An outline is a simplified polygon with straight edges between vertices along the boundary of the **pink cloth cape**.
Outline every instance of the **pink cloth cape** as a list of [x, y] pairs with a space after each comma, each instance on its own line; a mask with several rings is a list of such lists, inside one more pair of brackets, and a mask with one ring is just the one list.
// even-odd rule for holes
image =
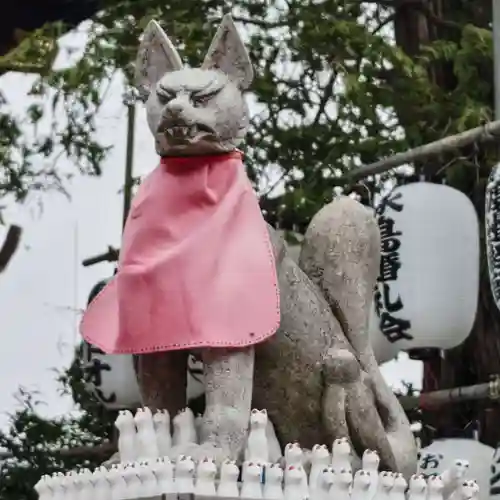
[[240, 347], [256, 344], [273, 335], [280, 323], [279, 291], [273, 252], [265, 221], [261, 214], [257, 199], [243, 166], [240, 152], [234, 153], [200, 157], [164, 158], [156, 169], [143, 181], [134, 199], [124, 231], [117, 274], [90, 304], [82, 319], [80, 330], [86, 341], [109, 353], [141, 353], [207, 347]]

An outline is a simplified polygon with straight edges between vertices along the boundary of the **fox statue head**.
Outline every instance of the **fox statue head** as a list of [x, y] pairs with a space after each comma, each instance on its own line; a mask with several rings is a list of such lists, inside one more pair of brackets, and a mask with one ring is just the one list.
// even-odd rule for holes
[[136, 65], [136, 84], [146, 107], [148, 124], [155, 138], [156, 150], [160, 156], [190, 156], [223, 153], [234, 150], [243, 139], [248, 125], [248, 110], [242, 93], [250, 84], [253, 79], [253, 69], [247, 52], [230, 15], [225, 15], [222, 20], [200, 68], [186, 68], [172, 43], [156, 21], [151, 21], [145, 30], [139, 48]]

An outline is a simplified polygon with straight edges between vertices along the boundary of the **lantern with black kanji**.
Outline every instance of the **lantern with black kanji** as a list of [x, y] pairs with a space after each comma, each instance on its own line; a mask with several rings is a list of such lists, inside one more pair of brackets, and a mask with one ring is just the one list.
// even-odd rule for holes
[[399, 350], [450, 349], [461, 344], [470, 334], [476, 316], [479, 286], [479, 225], [475, 210], [470, 200], [462, 192], [445, 185], [422, 182], [417, 182], [396, 187], [384, 197], [375, 211], [381, 234], [381, 256], [380, 271], [374, 295], [374, 310], [376, 318], [370, 326], [371, 343], [381, 352], [391, 356]]
[[474, 439], [454, 438], [449, 439], [439, 439], [434, 441], [427, 447], [420, 450], [419, 455], [419, 473], [427, 477], [441, 474], [451, 467], [456, 459], [469, 462], [463, 479], [472, 479], [476, 480], [480, 488], [479, 495], [479, 500], [489, 500], [491, 485], [495, 485], [494, 476], [494, 468], [490, 467], [494, 458], [494, 449]]
[[107, 409], [118, 409], [137, 408], [140, 404], [140, 394], [133, 364], [133, 358], [131, 355], [119, 354], [110, 355], [106, 354], [96, 347], [92, 346], [85, 342], [82, 343], [83, 362], [83, 371], [85, 383], [87, 390], [93, 394]]
[[486, 189], [485, 206], [485, 222], [486, 250], [490, 285], [495, 304], [500, 310], [500, 165], [496, 165], [491, 172]]
[[489, 495], [491, 500], [500, 500], [500, 445], [497, 445], [497, 447], [495, 450], [491, 461], [490, 470], [491, 475], [489, 481]]

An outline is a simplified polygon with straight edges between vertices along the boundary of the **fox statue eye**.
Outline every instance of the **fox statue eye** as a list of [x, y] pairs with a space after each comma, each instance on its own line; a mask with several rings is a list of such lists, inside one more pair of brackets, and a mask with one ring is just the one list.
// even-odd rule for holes
[[165, 105], [176, 97], [176, 94], [165, 89], [161, 87], [158, 87], [156, 94], [159, 102], [163, 105]]
[[216, 95], [220, 93], [221, 89], [218, 89], [212, 92], [200, 95], [192, 94], [191, 96], [191, 100], [194, 106], [203, 106], [209, 103]]

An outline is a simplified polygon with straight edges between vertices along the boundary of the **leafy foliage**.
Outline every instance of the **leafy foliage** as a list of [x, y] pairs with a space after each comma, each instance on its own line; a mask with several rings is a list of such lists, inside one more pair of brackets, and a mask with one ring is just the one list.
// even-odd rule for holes
[[[246, 161], [251, 177], [262, 192], [262, 207], [272, 223], [301, 228], [331, 195], [341, 173], [355, 165], [371, 162], [404, 149], [474, 126], [491, 117], [491, 32], [483, 27], [456, 23], [453, 39], [439, 38], [423, 47], [418, 56], [411, 57], [393, 43], [392, 31], [387, 27], [394, 17], [384, 2], [368, 4], [354, 0], [325, 0], [319, 3], [312, 0], [216, 2], [212, 0], [160, 2], [156, 0], [114, 2], [96, 16], [90, 29], [84, 56], [75, 66], [37, 78], [32, 93], [41, 100], [29, 110], [29, 120], [36, 126], [42, 118], [63, 107], [67, 112], [67, 122], [62, 130], [55, 122], [46, 136], [37, 135], [34, 143], [27, 145], [19, 124], [9, 112], [0, 116], [3, 146], [0, 151], [5, 183], [0, 183], [0, 194], [14, 192], [19, 200], [31, 189], [65, 185], [56, 166], [33, 174], [32, 167], [42, 157], [69, 156], [83, 173], [98, 176], [108, 147], [98, 143], [95, 134], [95, 116], [104, 97], [106, 86], [118, 71], [130, 82], [138, 38], [150, 18], [158, 18], [179, 47], [186, 62], [199, 65], [222, 12], [231, 10], [246, 34], [257, 76], [249, 98], [256, 109], [246, 147]], [[456, 83], [453, 89], [443, 88], [429, 69], [443, 63], [450, 63]], [[41, 104], [48, 96], [52, 110]], [[277, 188], [284, 195], [276, 200]]]
[[84, 391], [81, 366], [77, 358], [72, 365], [60, 378], [62, 390], [73, 394], [77, 410], [74, 414], [54, 419], [43, 418], [38, 412], [40, 403], [34, 395], [20, 389], [18, 395], [20, 406], [10, 417], [10, 424], [7, 432], [0, 432], [0, 447], [12, 455], [2, 461], [0, 471], [0, 499], [36, 500], [37, 496], [33, 488], [42, 475], [84, 467], [93, 468], [101, 464], [106, 455], [79, 452], [79, 448], [87, 446], [95, 446], [111, 439], [115, 414], [106, 411]]
[[[262, 191], [262, 205], [271, 220], [280, 221], [283, 205], [293, 212], [299, 225], [303, 224], [331, 194], [339, 173], [354, 164], [365, 163], [403, 148], [407, 144], [390, 107], [394, 89], [382, 83], [379, 73], [388, 65], [397, 68], [407, 87], [412, 83], [407, 61], [393, 45], [381, 27], [389, 15], [384, 9], [366, 9], [360, 2], [328, 0], [321, 3], [321, 14], [313, 1], [293, 0], [286, 3], [244, 0], [232, 3], [232, 11], [248, 37], [248, 44], [257, 75], [250, 98], [258, 112], [253, 117], [246, 149], [246, 161], [252, 178]], [[9, 112], [4, 114], [2, 167], [11, 184], [5, 186], [5, 192], [15, 192], [19, 200], [31, 189], [47, 186], [41, 179], [64, 186], [62, 175], [55, 167], [33, 174], [30, 169], [42, 157], [51, 158], [66, 154], [84, 174], [99, 175], [107, 148], [95, 141], [95, 117], [104, 96], [106, 86], [117, 71], [130, 78], [138, 38], [150, 18], [163, 19], [165, 29], [181, 48], [184, 59], [191, 65], [200, 63], [223, 10], [229, 10], [229, 5], [209, 0], [195, 3], [197, 16], [193, 16], [195, 4], [191, 1], [163, 2], [148, 0], [139, 2], [115, 2], [96, 16], [90, 30], [84, 56], [74, 67], [50, 73], [37, 79], [32, 92], [41, 102], [30, 107], [29, 118], [34, 126], [63, 106], [67, 113], [67, 122], [63, 129], [55, 122], [46, 135], [38, 133], [34, 142], [28, 145], [19, 124]], [[268, 202], [275, 193], [278, 185], [285, 190], [285, 195], [278, 205]], [[41, 105], [51, 99], [51, 107]]]

